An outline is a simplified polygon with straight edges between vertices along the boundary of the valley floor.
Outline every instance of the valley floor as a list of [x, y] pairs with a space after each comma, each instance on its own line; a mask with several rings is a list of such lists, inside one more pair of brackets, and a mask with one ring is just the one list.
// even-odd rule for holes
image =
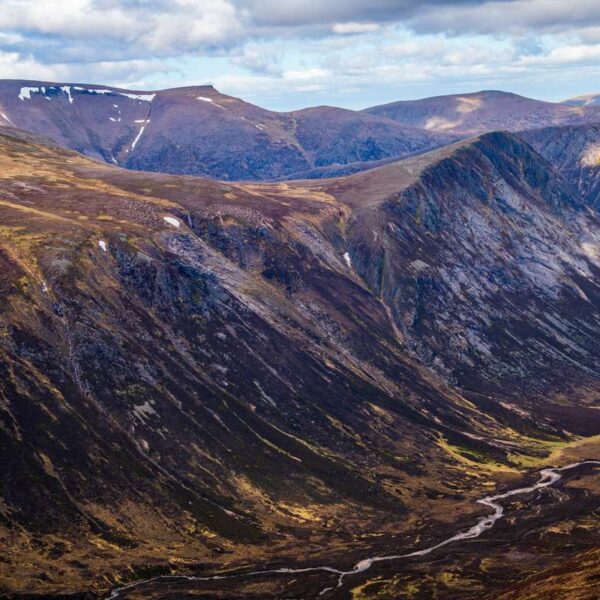
[[[131, 599], [152, 598], [186, 598], [205, 597], [229, 599], [240, 598], [385, 598], [438, 599], [496, 598], [500, 600], [529, 600], [553, 598], [564, 600], [592, 600], [600, 597], [600, 566], [597, 541], [600, 530], [600, 482], [597, 464], [582, 464], [576, 468], [563, 472], [563, 480], [549, 488], [503, 500], [505, 515], [492, 530], [483, 533], [480, 538], [458, 541], [427, 556], [403, 559], [373, 565], [368, 571], [347, 577], [341, 588], [322, 592], [328, 586], [335, 588], [338, 575], [319, 572], [255, 576], [210, 582], [160, 581], [122, 592], [114, 597]], [[600, 436], [558, 448], [548, 459], [548, 464], [566, 465], [600, 456]], [[370, 548], [398, 550], [389, 536]], [[364, 559], [365, 549], [361, 552], [354, 550], [350, 553], [355, 561]], [[447, 532], [451, 531], [451, 524], [446, 524]]]
[[[136, 555], [125, 551], [117, 559], [108, 547], [97, 547], [97, 561], [112, 555], [112, 565], [123, 579], [112, 591], [108, 591], [116, 573], [90, 587], [79, 588], [66, 577], [63, 589], [25, 590], [11, 598], [56, 597], [107, 598], [128, 600], [201, 598], [240, 599], [278, 598], [387, 599], [463, 599], [533, 600], [551, 598], [570, 600], [594, 600], [600, 594], [600, 570], [597, 541], [600, 530], [600, 485], [597, 465], [583, 464], [578, 467], [563, 471], [561, 480], [551, 486], [526, 494], [521, 494], [501, 500], [506, 513], [491, 529], [472, 539], [460, 540], [426, 555], [375, 564], [363, 572], [345, 576], [342, 587], [336, 588], [339, 574], [320, 571], [257, 574], [206, 581], [187, 580], [180, 575], [201, 577], [214, 574], [249, 573], [255, 570], [288, 568], [293, 569], [329, 565], [334, 569], [350, 570], [365, 557], [409, 552], [429, 546], [470, 527], [478, 517], [491, 514], [491, 510], [473, 502], [478, 496], [511, 490], [537, 482], [539, 470], [533, 469], [523, 476], [510, 472], [496, 473], [464, 494], [464, 499], [453, 502], [435, 500], [392, 523], [353, 519], [333, 532], [307, 528], [304, 540], [286, 540], [269, 548], [247, 548], [247, 554], [233, 554], [221, 561], [193, 562], [190, 548], [187, 560], [167, 562], [157, 554], [153, 562], [135, 573], [121, 570]], [[538, 464], [563, 466], [600, 457], [600, 435], [561, 446]], [[19, 564], [2, 565], [0, 579], [7, 582], [11, 577], [22, 583], [32, 564], [21, 560]], [[76, 552], [74, 548], [60, 563], [77, 565]], [[159, 576], [159, 579], [140, 584], [135, 582]], [[31, 552], [29, 560], [40, 560], [41, 556]]]

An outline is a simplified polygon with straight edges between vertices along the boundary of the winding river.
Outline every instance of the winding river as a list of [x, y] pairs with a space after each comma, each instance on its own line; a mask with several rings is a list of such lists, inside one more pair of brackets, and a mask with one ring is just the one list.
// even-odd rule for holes
[[322, 566], [302, 568], [284, 568], [259, 570], [234, 574], [206, 576], [160, 576], [135, 582], [112, 590], [105, 600], [115, 600], [121, 597], [123, 592], [149, 583], [163, 581], [167, 582], [184, 581], [196, 582], [241, 578], [273, 574], [299, 574], [311, 572], [323, 572], [338, 575], [337, 586], [324, 588], [318, 595], [322, 596], [342, 586], [346, 577], [365, 572], [377, 563], [424, 556], [438, 549], [458, 541], [480, 537], [483, 532], [491, 529], [494, 525], [504, 514], [504, 508], [500, 501], [510, 497], [532, 493], [537, 490], [551, 486], [560, 480], [563, 472], [585, 465], [591, 465], [600, 466], [600, 461], [594, 460], [586, 460], [558, 468], [547, 468], [540, 471], [540, 478], [537, 483], [530, 486], [514, 489], [506, 492], [476, 500], [493, 511], [492, 515], [480, 517], [475, 525], [467, 530], [456, 534], [432, 546], [404, 554], [377, 556], [366, 558], [356, 563], [351, 570], [345, 571], [329, 566]]

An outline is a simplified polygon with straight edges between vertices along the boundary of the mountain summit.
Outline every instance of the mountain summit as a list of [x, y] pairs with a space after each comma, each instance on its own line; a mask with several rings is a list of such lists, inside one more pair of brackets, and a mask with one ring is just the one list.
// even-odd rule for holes
[[451, 133], [463, 137], [496, 130], [505, 130], [516, 131], [554, 125], [575, 124], [600, 120], [600, 111], [597, 106], [579, 107], [541, 101], [501, 91], [483, 91], [475, 93], [441, 96], [411, 101], [401, 101], [370, 108], [365, 111], [370, 114], [391, 119], [403, 124], [423, 128], [429, 131]]

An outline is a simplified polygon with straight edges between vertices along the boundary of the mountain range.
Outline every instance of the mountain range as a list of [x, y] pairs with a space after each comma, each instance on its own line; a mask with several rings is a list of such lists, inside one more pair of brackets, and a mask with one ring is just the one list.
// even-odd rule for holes
[[[537, 102], [497, 91], [388, 105], [360, 112], [322, 107], [287, 113], [268, 112], [205, 87], [149, 92], [80, 85], [8, 81], [0, 88], [0, 249], [0, 541], [0, 595], [21, 598], [548, 598], [558, 590], [576, 590], [572, 598], [595, 598], [598, 574], [598, 482], [590, 466], [565, 472], [563, 485], [506, 501], [507, 518], [495, 530], [401, 565], [389, 562], [350, 576], [338, 590], [334, 569], [295, 574], [285, 569], [330, 565], [349, 570], [367, 557], [412, 552], [464, 531], [491, 508], [476, 501], [496, 490], [505, 491], [537, 481], [536, 469], [600, 456], [600, 299], [599, 130], [596, 108]], [[177, 575], [217, 579], [169, 579]]]
[[451, 133], [463, 137], [475, 135], [494, 130], [518, 131], [554, 125], [569, 125], [597, 121], [600, 115], [596, 102], [579, 103], [575, 101], [568, 101], [564, 103], [551, 103], [527, 98], [516, 94], [499, 91], [484, 91], [476, 93], [436, 97], [413, 101], [401, 101], [370, 108], [366, 112], [377, 116], [389, 118], [398, 122], [426, 129], [428, 131]]
[[285, 178], [295, 173], [304, 174], [316, 168], [338, 163], [361, 162], [408, 155], [448, 143], [455, 138], [443, 133], [429, 132], [364, 113], [329, 107], [323, 107], [286, 113], [272, 112], [218, 92], [211, 85], [150, 92], [142, 92], [103, 87], [24, 81], [0, 81], [0, 117], [6, 126], [13, 126], [46, 136], [58, 143], [96, 159], [132, 169], [194, 175], [204, 175], [225, 180], [259, 180]]
[[591, 101], [581, 106], [543, 102], [508, 93], [493, 91], [393, 103], [360, 111], [322, 106], [285, 113], [273, 112], [220, 93], [210, 85], [154, 91], [140, 91], [79, 84], [5, 80], [0, 82], [0, 124], [25, 130], [48, 137], [56, 143], [96, 159], [130, 169], [189, 175], [199, 175], [224, 180], [260, 180], [293, 179], [334, 176], [367, 168], [383, 160], [396, 159], [424, 152], [460, 139], [498, 129], [514, 131], [552, 126], [590, 123], [600, 120], [600, 108]]

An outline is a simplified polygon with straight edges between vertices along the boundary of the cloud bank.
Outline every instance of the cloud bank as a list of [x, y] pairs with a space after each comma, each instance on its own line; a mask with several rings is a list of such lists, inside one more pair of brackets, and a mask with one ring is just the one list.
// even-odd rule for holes
[[427, 0], [416, 3], [412, 0], [284, 0], [62, 0], [4, 0], [0, 14], [0, 77], [81, 81], [144, 87], [159, 87], [212, 81], [226, 92], [242, 95], [282, 109], [322, 101], [348, 105], [368, 104], [427, 93], [442, 93], [490, 86], [529, 91], [539, 97], [557, 95], [587, 91], [581, 88], [600, 75], [600, 4], [595, 0], [579, 0], [574, 5], [560, 0]]

